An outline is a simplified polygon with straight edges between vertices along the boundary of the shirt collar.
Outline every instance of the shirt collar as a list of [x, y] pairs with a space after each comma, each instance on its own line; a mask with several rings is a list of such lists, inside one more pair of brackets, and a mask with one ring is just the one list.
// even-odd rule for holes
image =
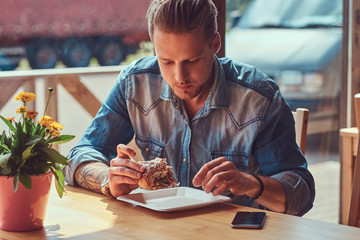
[[211, 108], [221, 108], [226, 107], [226, 84], [224, 70], [221, 65], [218, 58], [214, 55], [214, 76], [215, 76], [213, 85], [209, 93], [209, 95], [206, 101], [204, 106], [207, 106]]
[[[161, 95], [161, 99], [162, 99], [166, 101], [170, 101], [175, 98], [176, 98], [176, 97], [172, 90], [165, 80], [163, 78], [164, 84], [164, 89]], [[162, 79], [162, 76], [161, 77]]]

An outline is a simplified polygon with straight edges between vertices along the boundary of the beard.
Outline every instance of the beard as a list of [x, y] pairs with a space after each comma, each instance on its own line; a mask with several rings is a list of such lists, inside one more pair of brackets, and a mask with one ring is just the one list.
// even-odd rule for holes
[[172, 90], [177, 97], [185, 101], [190, 100], [197, 99], [195, 98], [201, 99], [205, 98], [206, 99], [212, 86], [213, 81], [211, 80], [212, 81], [208, 81], [201, 85], [197, 85], [189, 84], [185, 83], [184, 85], [173, 84], [175, 85], [171, 86]]

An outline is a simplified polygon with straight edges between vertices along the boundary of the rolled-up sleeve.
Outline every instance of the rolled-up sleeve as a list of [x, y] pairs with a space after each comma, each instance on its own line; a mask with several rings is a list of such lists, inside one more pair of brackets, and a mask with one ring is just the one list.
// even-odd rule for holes
[[79, 165], [83, 164], [83, 163], [96, 161], [105, 163], [105, 164], [109, 165], [109, 159], [103, 154], [101, 152], [89, 147], [81, 146], [83, 147], [76, 147], [71, 150], [68, 156], [69, 161], [69, 165], [68, 165], [64, 168], [65, 178], [68, 184], [72, 185], [73, 186], [75, 185], [75, 181], [74, 176], [75, 176], [75, 172]]
[[302, 216], [312, 208], [315, 195], [314, 188], [311, 187], [314, 186], [313, 178], [309, 172], [303, 174], [307, 174], [309, 175], [305, 178], [294, 172], [288, 171], [277, 174], [272, 177], [281, 183], [285, 191], [286, 196], [287, 200], [286, 213], [293, 215]]
[[261, 148], [256, 151], [256, 158], [259, 164], [259, 174], [274, 178], [282, 185], [286, 195], [286, 200], [287, 204], [286, 213], [293, 215], [301, 216], [312, 208], [315, 195], [315, 186], [313, 178], [307, 167], [307, 163], [301, 152], [297, 148], [292, 146], [291, 141], [285, 137], [286, 134], [270, 144]]
[[78, 166], [86, 162], [96, 161], [103, 162], [109, 165], [110, 160], [118, 155], [117, 154], [116, 148], [119, 143], [125, 144], [129, 143], [133, 137], [134, 133], [129, 117], [124, 97], [124, 80], [122, 80], [123, 74], [120, 74], [115, 84], [106, 100], [103, 103], [99, 111], [87, 129], [77, 145], [68, 153], [69, 165], [64, 168], [65, 179], [69, 185], [74, 185], [75, 183], [74, 175]]
[[287, 206], [286, 213], [288, 214], [301, 216], [312, 208], [315, 195], [315, 185], [313, 177], [307, 168], [307, 161], [296, 143], [295, 136], [295, 131], [294, 120], [290, 109], [278, 90], [270, 105], [266, 115], [261, 134], [258, 137], [255, 144], [253, 154], [259, 165], [259, 174], [274, 178], [282, 185], [286, 195]]

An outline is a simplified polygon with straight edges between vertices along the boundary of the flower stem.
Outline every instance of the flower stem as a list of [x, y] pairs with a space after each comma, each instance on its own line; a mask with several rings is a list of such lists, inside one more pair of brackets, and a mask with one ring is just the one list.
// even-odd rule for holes
[[46, 111], [48, 107], [51, 95], [54, 91], [52, 88], [48, 88], [48, 94], [49, 92], [47, 102], [46, 104], [46, 108], [45, 106], [43, 117], [44, 116], [46, 115]]
[[[25, 116], [25, 112], [21, 112], [21, 114], [23, 122], [24, 124], [25, 119], [24, 114]], [[23, 105], [25, 107], [26, 107], [26, 103], [24, 100]]]

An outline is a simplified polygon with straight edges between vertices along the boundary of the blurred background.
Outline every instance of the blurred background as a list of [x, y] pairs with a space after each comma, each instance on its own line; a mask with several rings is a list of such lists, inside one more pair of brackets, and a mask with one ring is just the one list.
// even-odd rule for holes
[[[226, 19], [225, 56], [258, 67], [278, 83], [283, 94], [292, 109], [302, 107], [310, 109], [306, 156], [316, 179], [326, 179], [317, 183], [318, 192], [316, 206], [307, 216], [327, 221], [338, 222], [339, 162], [339, 106], [342, 35], [342, 0], [226, 0]], [[68, 0], [0, 0], [0, 78], [0, 82], [4, 82], [2, 91], [12, 84], [11, 80], [4, 80], [7, 75], [31, 76], [30, 71], [45, 70], [62, 70], [117, 66], [122, 67], [137, 59], [154, 54], [152, 44], [149, 40], [145, 16], [149, 0], [107, 0], [103, 1], [91, 0], [72, 1]], [[76, 134], [75, 140], [59, 147], [64, 156], [78, 141], [93, 118], [63, 86], [59, 84], [57, 90], [58, 121], [64, 126], [63, 134]], [[79, 77], [82, 84], [101, 102], [105, 99], [116, 79], [118, 72], [82, 75]], [[45, 107], [46, 91], [47, 85], [42, 77], [35, 77], [36, 108], [40, 114]], [[2, 99], [0, 114], [7, 117], [14, 116], [19, 103], [13, 101], [14, 96], [27, 87], [21, 87], [8, 99]], [[332, 207], [330, 211], [320, 208], [325, 202]], [[0, 123], [0, 130], [6, 129], [3, 123]]]

